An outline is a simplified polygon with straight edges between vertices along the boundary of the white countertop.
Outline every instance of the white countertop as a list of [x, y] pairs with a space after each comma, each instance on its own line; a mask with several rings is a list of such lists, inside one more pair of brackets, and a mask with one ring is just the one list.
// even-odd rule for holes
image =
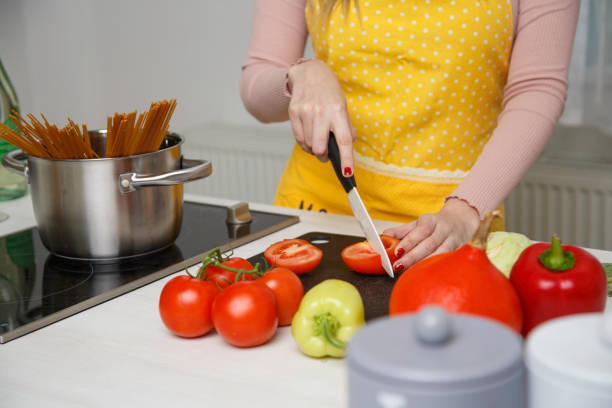
[[[345, 360], [308, 358], [299, 351], [291, 336], [290, 327], [280, 327], [274, 338], [265, 345], [249, 349], [231, 347], [214, 333], [197, 339], [181, 339], [169, 333], [159, 318], [157, 302], [163, 285], [176, 275], [172, 275], [0, 346], [0, 407], [161, 407], [211, 407], [342, 407], [347, 403]], [[299, 223], [236, 249], [235, 256], [250, 257], [261, 252], [272, 243], [281, 239], [296, 237], [311, 231], [361, 235], [357, 221], [352, 217], [288, 209], [266, 205], [250, 204], [250, 209], [300, 215]], [[35, 226], [30, 196], [0, 204], [0, 210], [10, 214], [10, 218], [0, 224], [0, 236]], [[235, 203], [229, 200], [185, 195], [186, 200], [225, 205]], [[612, 251], [589, 250], [603, 262], [612, 262]], [[393, 224], [376, 221], [379, 231]]]

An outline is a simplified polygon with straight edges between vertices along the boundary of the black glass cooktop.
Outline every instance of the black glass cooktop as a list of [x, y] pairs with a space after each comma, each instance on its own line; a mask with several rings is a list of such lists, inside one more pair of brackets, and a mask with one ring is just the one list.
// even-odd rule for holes
[[252, 221], [245, 224], [226, 224], [227, 207], [184, 202], [182, 224], [179, 236], [172, 246], [153, 254], [111, 262], [95, 262], [70, 260], [50, 254], [43, 245], [36, 228], [31, 229], [0, 238], [0, 344], [21, 336], [47, 325], [198, 263], [209, 250], [219, 247], [224, 251], [234, 248], [296, 223], [297, 217], [255, 211], [251, 211]]

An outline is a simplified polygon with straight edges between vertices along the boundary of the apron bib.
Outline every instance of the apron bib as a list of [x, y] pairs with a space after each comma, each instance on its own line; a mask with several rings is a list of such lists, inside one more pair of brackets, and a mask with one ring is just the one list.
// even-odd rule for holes
[[[345, 94], [350, 118], [357, 137], [354, 146], [355, 176], [360, 194], [372, 217], [406, 223], [425, 213], [435, 213], [443, 206], [445, 197], [451, 194], [473, 165], [496, 126], [500, 112], [512, 43], [512, 9], [510, 0], [368, 0], [359, 2], [359, 15], [354, 7], [346, 15], [338, 2], [326, 22], [316, 18], [319, 5], [317, 0], [307, 3], [306, 18], [316, 57], [325, 62], [334, 70]], [[285, 206], [344, 214], [352, 214], [344, 191], [337, 180], [330, 163], [322, 163], [296, 145], [277, 189], [275, 204]]]

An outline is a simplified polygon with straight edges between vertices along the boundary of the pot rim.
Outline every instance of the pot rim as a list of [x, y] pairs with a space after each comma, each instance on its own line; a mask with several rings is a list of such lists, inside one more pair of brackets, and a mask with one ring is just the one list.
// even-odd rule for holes
[[[136, 155], [112, 157], [106, 157], [86, 159], [66, 159], [48, 158], [28, 155], [24, 151], [23, 153], [27, 158], [28, 160], [32, 159], [53, 162], [94, 162], [115, 161], [136, 158], [142, 158], [160, 153], [161, 152], [174, 148], [179, 147], [184, 143], [184, 138], [177, 133], [168, 131], [166, 134], [164, 141], [168, 138], [176, 139], [176, 142], [169, 146], [164, 147], [153, 152], [137, 154]], [[104, 134], [108, 133], [106, 129], [96, 129], [87, 131], [91, 135]]]

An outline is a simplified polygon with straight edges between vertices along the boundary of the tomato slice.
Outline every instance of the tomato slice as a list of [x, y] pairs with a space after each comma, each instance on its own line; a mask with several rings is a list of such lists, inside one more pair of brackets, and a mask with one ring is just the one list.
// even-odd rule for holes
[[[378, 275], [384, 275], [386, 273], [382, 265], [380, 255], [372, 249], [367, 241], [363, 241], [351, 245], [347, 247], [341, 252], [341, 256], [345, 264], [354, 271], [365, 274]], [[392, 263], [396, 260], [395, 253], [395, 249], [400, 240], [387, 235], [380, 235], [381, 240]]]
[[320, 262], [323, 254], [321, 249], [302, 239], [285, 239], [285, 240], [277, 242], [268, 247], [264, 252], [264, 256], [269, 264], [275, 267], [282, 267], [287, 268], [297, 274], [304, 274], [314, 269]]

